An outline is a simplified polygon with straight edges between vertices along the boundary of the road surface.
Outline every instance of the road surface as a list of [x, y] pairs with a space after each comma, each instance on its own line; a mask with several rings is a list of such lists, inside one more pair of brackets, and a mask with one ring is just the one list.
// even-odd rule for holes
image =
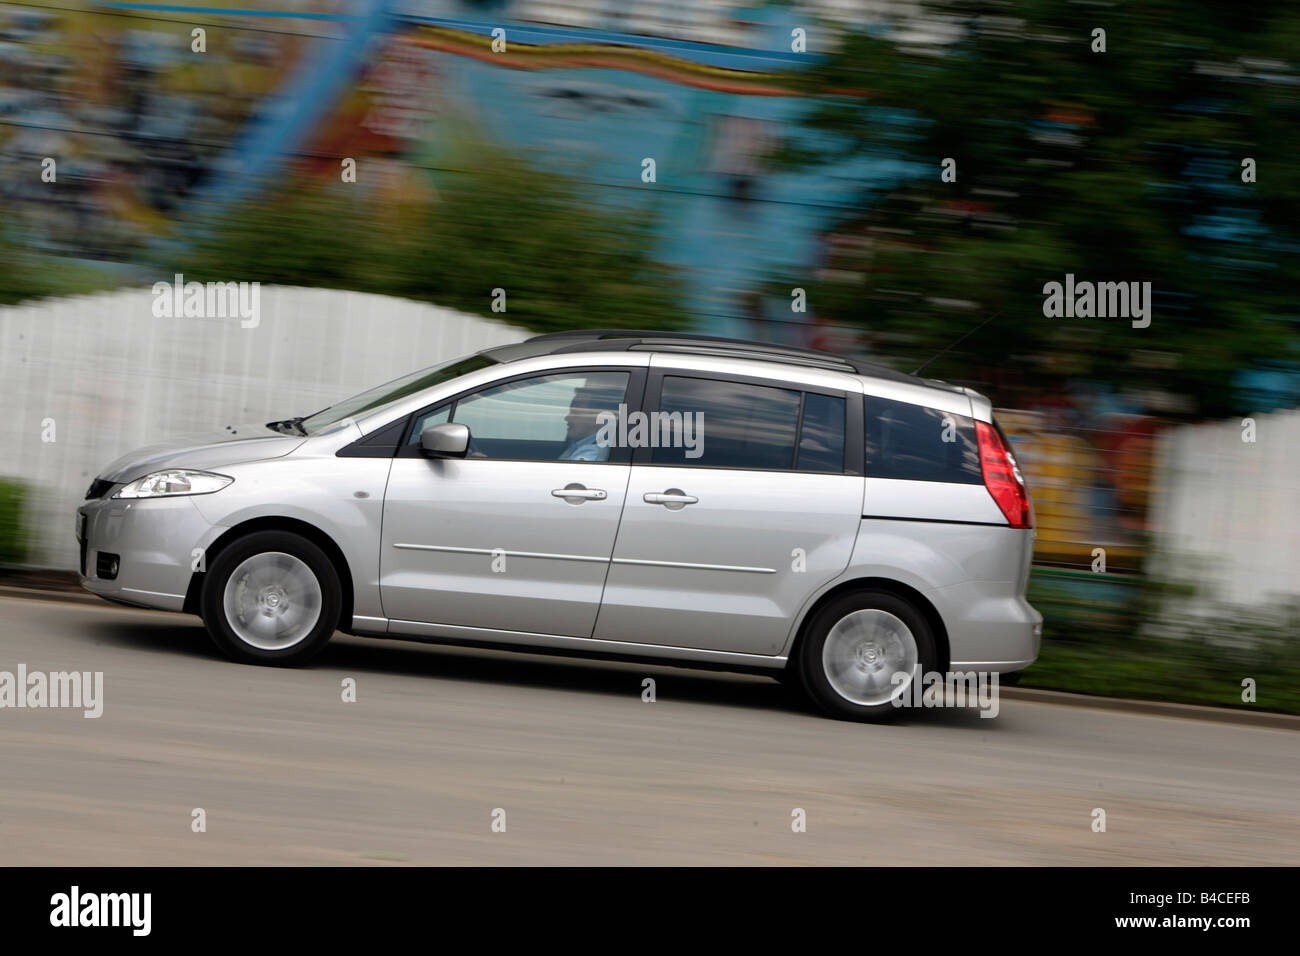
[[[996, 720], [968, 711], [927, 711], [888, 726], [855, 725], [816, 717], [768, 678], [338, 637], [310, 667], [294, 670], [235, 665], [218, 656], [196, 618], [101, 605], [0, 598], [0, 671], [103, 671], [104, 711], [98, 720], [69, 709], [0, 709], [0, 865], [298, 864], [1291, 864], [1300, 863], [1300, 735], [1290, 731], [1005, 700]], [[1093, 809], [1106, 810], [1106, 832], [1093, 832]], [[656, 680], [656, 701], [641, 700], [645, 677]], [[344, 678], [355, 679], [356, 702], [343, 701]], [[204, 810], [206, 832], [192, 832], [194, 809]], [[791, 829], [797, 807], [806, 815], [806, 832]], [[504, 810], [505, 832], [492, 829], [497, 810]]]

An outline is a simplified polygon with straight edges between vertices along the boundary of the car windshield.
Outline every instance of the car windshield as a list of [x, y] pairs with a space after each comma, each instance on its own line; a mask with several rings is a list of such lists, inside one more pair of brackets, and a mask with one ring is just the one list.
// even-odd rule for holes
[[317, 435], [331, 430], [339, 423], [422, 391], [428, 388], [495, 364], [494, 360], [479, 354], [417, 371], [344, 400], [303, 419], [298, 424], [307, 435]]

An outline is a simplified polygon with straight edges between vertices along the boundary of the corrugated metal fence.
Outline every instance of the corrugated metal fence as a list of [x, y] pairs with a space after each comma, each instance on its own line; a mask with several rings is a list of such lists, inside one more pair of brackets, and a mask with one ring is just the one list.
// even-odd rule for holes
[[1267, 605], [1300, 594], [1300, 409], [1253, 416], [1248, 426], [1243, 419], [1184, 426], [1163, 434], [1156, 463], [1161, 490], [1152, 501], [1152, 522], [1161, 551], [1153, 571], [1166, 577], [1193, 581], [1202, 587], [1194, 604], [1212, 600], [1255, 606]]
[[345, 291], [264, 287], [258, 326], [245, 329], [238, 318], [156, 318], [151, 290], [127, 290], [91, 296], [48, 300], [0, 309], [0, 398], [7, 413], [0, 420], [0, 476], [20, 478], [29, 488], [30, 562], [36, 566], [72, 569], [77, 565], [72, 515], [91, 480], [105, 464], [133, 448], [167, 437], [310, 413], [337, 400], [416, 369], [491, 346], [522, 340], [529, 333], [506, 324], [413, 301]]
[[[160, 438], [302, 414], [415, 369], [527, 336], [520, 328], [426, 304], [355, 292], [269, 287], [262, 289], [260, 323], [244, 329], [238, 319], [156, 318], [150, 290], [129, 290], [0, 309], [0, 398], [7, 413], [0, 421], [0, 475], [21, 479], [31, 490], [32, 565], [71, 569], [77, 562], [71, 515], [97, 471], [122, 453]], [[1249, 603], [1300, 592], [1295, 573], [1300, 561], [1300, 410], [1257, 416], [1252, 443], [1239, 421], [1166, 428], [1143, 416], [1110, 416], [1081, 427], [1047, 412], [998, 410], [1026, 475], [1038, 510], [1037, 579], [1047, 581], [1067, 620], [1083, 612], [1122, 619], [1126, 578], [1150, 556], [1160, 555], [1162, 575], [1196, 580], [1223, 600]], [[1094, 547], [1106, 548], [1107, 574], [1099, 577], [1091, 569]]]

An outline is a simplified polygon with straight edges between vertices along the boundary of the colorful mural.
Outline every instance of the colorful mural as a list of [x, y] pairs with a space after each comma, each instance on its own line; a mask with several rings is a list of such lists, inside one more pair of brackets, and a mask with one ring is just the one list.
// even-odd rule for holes
[[[195, 210], [216, 208], [304, 174], [333, 175], [344, 155], [365, 163], [364, 187], [376, 214], [436, 196], [437, 178], [474, 162], [474, 144], [488, 141], [580, 181], [585, 200], [614, 207], [654, 207], [659, 258], [679, 269], [687, 281], [688, 306], [703, 327], [719, 333], [806, 340], [805, 315], [766, 312], [751, 290], [777, 270], [814, 264], [824, 229], [847, 199], [848, 177], [773, 171], [765, 159], [802, 104], [790, 91], [791, 71], [801, 58], [787, 51], [666, 42], [654, 37], [498, 20], [439, 20], [396, 9], [386, 0], [360, 0], [340, 5], [313, 0], [292, 11], [212, 15], [224, 5], [205, 6], [206, 52], [192, 52], [190, 30], [196, 19], [179, 6], [110, 2], [71, 12], [0, 6], [0, 26], [8, 41], [0, 54], [0, 99], [7, 122], [0, 127], [0, 192], [37, 249], [87, 259], [140, 263], [159, 242], [183, 241]], [[29, 183], [43, 156], [60, 156], [60, 200], [33, 202]], [[491, 30], [498, 21], [509, 26], [508, 56], [493, 52]], [[642, 188], [642, 159], [658, 164], [654, 190]], [[882, 177], [897, 174], [887, 163], [876, 163]], [[746, 13], [735, 22], [758, 20], [766, 13]]]
[[1104, 548], [1107, 572], [1135, 570], [1144, 553], [1158, 423], [1151, 417], [1118, 413], [1098, 416], [1085, 426], [1072, 421], [1066, 411], [1048, 406], [1030, 410], [997, 410], [998, 419], [1008, 435], [1033, 498], [1037, 528], [1034, 559], [1039, 563], [1092, 569], [1095, 548]]

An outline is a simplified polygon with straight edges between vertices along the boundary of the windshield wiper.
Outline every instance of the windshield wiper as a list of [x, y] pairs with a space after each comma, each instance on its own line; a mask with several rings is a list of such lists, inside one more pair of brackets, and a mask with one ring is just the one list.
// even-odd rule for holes
[[295, 417], [267, 423], [267, 427], [279, 432], [286, 434], [297, 434], [305, 437], [309, 434], [303, 425], [306, 416]]

